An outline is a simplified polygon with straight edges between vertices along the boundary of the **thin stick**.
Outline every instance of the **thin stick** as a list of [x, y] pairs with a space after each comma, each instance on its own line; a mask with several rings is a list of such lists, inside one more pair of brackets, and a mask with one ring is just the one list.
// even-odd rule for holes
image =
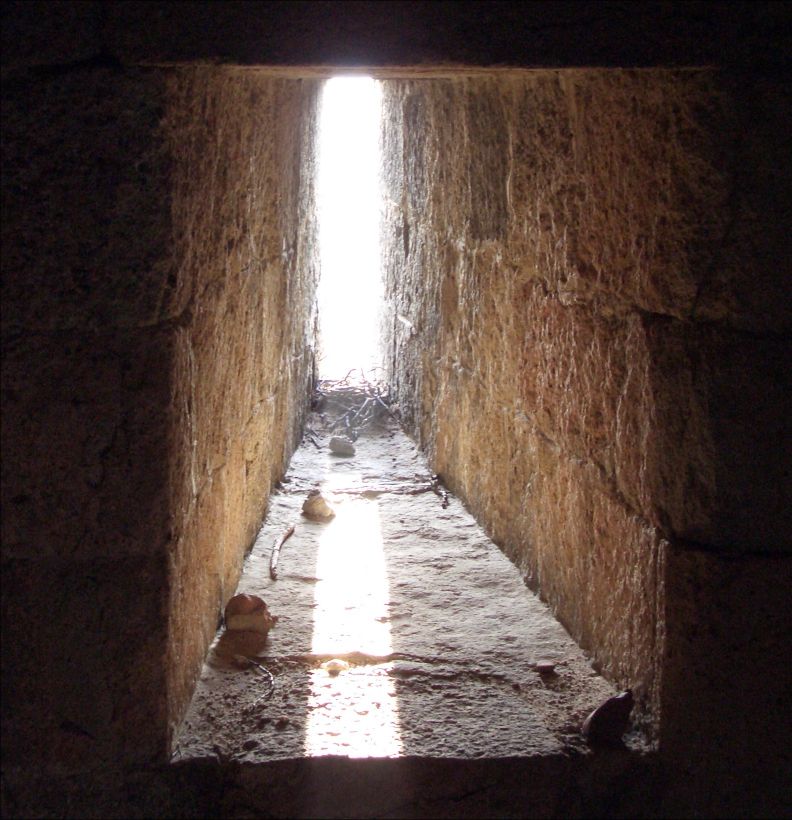
[[275, 686], [275, 680], [273, 674], [264, 666], [251, 658], [244, 655], [236, 654], [233, 658], [236, 665], [241, 666], [247, 665], [256, 668], [257, 671], [267, 679], [268, 683], [268, 690], [262, 696], [257, 699], [256, 703], [263, 699], [269, 699], [273, 694]]
[[276, 539], [274, 543], [270, 561], [269, 570], [270, 578], [273, 580], [277, 580], [277, 571], [276, 567], [281, 547], [295, 531], [295, 525], [291, 525], [285, 533], [280, 539]]

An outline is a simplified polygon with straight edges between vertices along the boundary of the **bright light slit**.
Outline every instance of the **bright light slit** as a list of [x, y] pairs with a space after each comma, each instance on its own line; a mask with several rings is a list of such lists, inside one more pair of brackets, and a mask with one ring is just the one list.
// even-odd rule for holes
[[[353, 651], [381, 657], [392, 652], [389, 618], [389, 590], [377, 501], [362, 499], [343, 501], [336, 506], [336, 518], [326, 526], [320, 538], [317, 563], [312, 652], [325, 655], [344, 655]], [[351, 757], [396, 757], [401, 751], [397, 701], [393, 680], [389, 676], [390, 664], [355, 665], [335, 676], [320, 668], [312, 674], [305, 748], [308, 755], [339, 755]]]
[[379, 348], [379, 314], [382, 295], [380, 268], [379, 228], [381, 193], [379, 173], [380, 86], [374, 79], [363, 77], [345, 77], [328, 80], [323, 90], [319, 136], [318, 209], [321, 273], [318, 296], [320, 335], [319, 378], [340, 379], [353, 367], [368, 371], [382, 363]]

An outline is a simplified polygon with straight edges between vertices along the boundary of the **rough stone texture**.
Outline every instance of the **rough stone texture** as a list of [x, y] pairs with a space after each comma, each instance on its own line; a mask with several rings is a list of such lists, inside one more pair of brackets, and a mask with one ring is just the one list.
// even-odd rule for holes
[[[614, 465], [599, 485], [621, 532], [647, 533], [661, 510], [691, 538], [710, 531], [712, 546], [734, 548], [757, 526], [755, 554], [727, 564], [715, 551], [674, 553], [658, 541], [669, 620], [679, 604], [683, 614], [668, 629], [663, 707], [665, 744], [679, 744], [691, 717], [704, 705], [707, 726], [720, 714], [734, 714], [733, 680], [746, 683], [763, 706], [740, 714], [740, 734], [701, 732], [692, 754], [730, 761], [737, 750], [766, 761], [767, 705], [744, 672], [790, 654], [777, 627], [785, 563], [761, 555], [784, 532], [767, 490], [790, 485], [781, 449], [788, 432], [774, 395], [784, 396], [783, 374], [772, 363], [785, 356], [789, 229], [789, 85], [771, 73], [788, 65], [791, 5], [783, 3], [5, 3], [1, 6], [3, 63], [3, 815], [210, 816], [246, 812], [245, 772], [235, 765], [119, 772], [115, 768], [59, 777], [41, 767], [59, 757], [66, 771], [91, 766], [105, 754], [126, 768], [132, 759], [156, 756], [166, 745], [165, 624], [169, 612], [164, 563], [169, 495], [160, 490], [180, 471], [164, 459], [175, 416], [169, 411], [177, 331], [187, 351], [193, 325], [172, 326], [189, 298], [189, 282], [167, 280], [182, 264], [172, 258], [171, 146], [160, 126], [174, 75], [156, 67], [160, 61], [287, 65], [290, 76], [325, 76], [333, 65], [376, 64], [388, 76], [431, 76], [439, 63], [477, 66], [728, 65], [748, 70], [720, 80], [715, 107], [694, 90], [692, 109], [675, 107], [681, 86], [653, 96], [652, 116], [632, 102], [633, 73], [625, 75], [623, 106], [605, 105], [599, 118], [583, 89], [505, 134], [489, 131], [479, 120], [485, 115], [511, 121], [507, 106], [483, 99], [463, 129], [451, 106], [446, 125], [460, 135], [485, 133], [493, 148], [457, 165], [479, 185], [491, 178], [500, 187], [472, 219], [477, 237], [519, 204], [527, 227], [519, 258], [551, 281], [557, 242], [577, 223], [589, 225], [575, 252], [588, 262], [559, 286], [592, 300], [577, 318], [612, 340], [615, 363], [632, 361], [618, 351], [618, 336], [639, 340], [650, 324], [636, 321], [633, 301], [670, 311], [655, 327], [672, 328], [672, 370], [682, 385], [715, 386], [677, 391], [647, 354], [660, 348], [636, 344], [656, 392], [646, 391], [638, 369], [610, 404], [627, 415], [628, 396], [665, 400], [659, 416], [680, 424], [677, 435], [658, 429], [652, 414], [643, 428], [656, 434], [653, 483], [631, 482], [629, 446], [617, 460], [613, 440], [600, 435], [602, 463]], [[365, 810], [374, 787], [377, 809], [426, 814], [574, 814], [566, 802], [577, 768], [526, 769], [499, 761], [477, 778], [471, 792], [443, 790], [452, 775], [472, 783], [472, 772], [453, 761], [429, 771], [421, 764], [292, 766], [290, 762], [256, 786], [266, 812], [269, 794], [281, 794], [287, 817], [319, 806], [317, 793], [334, 799], [342, 783], [353, 808]], [[764, 811], [775, 789], [763, 771], [738, 778], [693, 774], [686, 780], [698, 814], [738, 814], [718, 809], [720, 797], [746, 784], [740, 814], [790, 814], [788, 797], [777, 812]], [[634, 815], [636, 806], [651, 814], [663, 778], [647, 789], [634, 772], [598, 770], [577, 813]], [[555, 123], [588, 112], [573, 132], [578, 146], [592, 124], [605, 126], [582, 155], [599, 159], [598, 199], [575, 194]], [[491, 526], [522, 529], [530, 515], [500, 515], [516, 509], [524, 478], [538, 475], [505, 443], [496, 446], [508, 494], [481, 500], [494, 512]], [[620, 253], [692, 248], [678, 260], [697, 272], [691, 280], [669, 268], [661, 278], [599, 276], [594, 265], [606, 262], [622, 271]], [[678, 184], [690, 170], [672, 149], [692, 138], [688, 153], [728, 169], [704, 197]], [[538, 159], [561, 187], [547, 195], [578, 205], [552, 222], [552, 212], [531, 216], [536, 191], [529, 168]], [[693, 224], [699, 249], [660, 225], [633, 220], [669, 190], [686, 218], [670, 223], [683, 234]], [[498, 182], [499, 169], [518, 172], [511, 156], [523, 131], [529, 146], [546, 138], [557, 143], [553, 151], [528, 151], [521, 190]], [[442, 259], [467, 271], [471, 252], [454, 220], [436, 235]], [[522, 443], [540, 423], [522, 412], [488, 413], [489, 422]], [[492, 268], [508, 286], [502, 243], [478, 242], [476, 277]], [[571, 454], [536, 434], [558, 463], [557, 476], [582, 476], [585, 454]], [[585, 436], [564, 428], [574, 446], [594, 435], [603, 403], [586, 393]], [[424, 253], [417, 223], [397, 214], [401, 247]], [[692, 440], [690, 490], [661, 461], [673, 463]], [[416, 798], [394, 807], [378, 798], [400, 783]], [[477, 353], [469, 323], [459, 335], [457, 359]], [[474, 277], [443, 283], [449, 315], [457, 288], [474, 286]], [[42, 591], [54, 615], [23, 620]], [[556, 286], [538, 285], [545, 310], [559, 306]], [[475, 380], [468, 371], [456, 370], [460, 405]], [[650, 588], [657, 571], [635, 569], [634, 589]], [[697, 695], [675, 657], [686, 657], [702, 687]], [[552, 783], [560, 802], [545, 804], [535, 784]], [[27, 755], [24, 788], [16, 788], [12, 765]], [[445, 182], [465, 188], [465, 174], [440, 166]], [[701, 561], [701, 586], [684, 583], [691, 562]], [[733, 601], [779, 602], [750, 611], [728, 606]], [[614, 192], [645, 197], [631, 213]], [[699, 645], [701, 623], [713, 618], [713, 637]], [[437, 155], [435, 147], [412, 144], [414, 158]], [[621, 134], [621, 152], [608, 153], [608, 133]], [[510, 345], [509, 322], [488, 329]], [[756, 643], [720, 642], [723, 636], [752, 634]], [[733, 702], [711, 697], [713, 676]], [[487, 360], [488, 373], [498, 374], [508, 357]], [[692, 342], [706, 336], [702, 369]], [[515, 396], [507, 381], [491, 381], [504, 396]], [[434, 377], [404, 372], [404, 385]], [[535, 94], [516, 94], [529, 114]], [[789, 705], [769, 709], [779, 726]], [[719, 514], [706, 515], [714, 497], [723, 500]], [[432, 177], [413, 168], [411, 186]], [[627, 489], [649, 506], [637, 513]], [[504, 144], [511, 154], [507, 164], [494, 155]], [[632, 790], [637, 802], [628, 807], [619, 800]], [[596, 182], [579, 166], [577, 182]]]
[[[237, 632], [219, 631], [176, 743], [178, 760], [214, 758], [265, 767], [273, 761], [332, 755], [347, 757], [415, 757], [428, 760], [551, 756], [587, 750], [579, 731], [586, 715], [614, 693], [612, 687], [593, 671], [588, 660], [543, 604], [525, 587], [517, 570], [489, 539], [455, 497], [444, 504], [434, 492], [425, 460], [393, 422], [368, 428], [356, 441], [356, 456], [341, 459], [326, 451], [330, 434], [325, 427], [321, 451], [307, 438], [296, 452], [246, 564], [239, 590], [262, 597], [279, 620], [263, 647], [252, 652], [275, 676], [275, 689], [269, 700], [260, 699], [268, 684], [255, 669], [240, 669], [227, 660], [245, 644]], [[310, 521], [300, 514], [304, 498], [318, 486], [336, 514], [330, 522]], [[293, 523], [296, 530], [280, 551], [276, 581], [268, 575], [272, 546]], [[345, 659], [350, 667], [334, 676], [321, 666], [330, 659]], [[536, 665], [542, 660], [555, 663], [555, 673], [541, 674]], [[636, 735], [631, 744], [639, 750], [643, 741]], [[313, 419], [312, 430], [323, 430], [318, 418]]]
[[789, 306], [787, 298], [790, 189], [785, 144], [776, 127], [788, 113], [786, 92], [768, 79], [728, 77], [709, 70], [535, 72], [489, 77], [390, 82], [384, 85], [383, 156], [387, 195], [383, 233], [389, 313], [385, 321], [391, 381], [407, 424], [428, 452], [433, 465], [516, 562], [573, 634], [620, 686], [631, 685], [650, 721], [660, 717], [667, 607], [664, 596], [668, 541], [729, 552], [789, 552]]
[[296, 442], [313, 368], [311, 339], [314, 325], [313, 128], [317, 86], [246, 71], [85, 66], [4, 72], [3, 187], [3, 573], [3, 757], [9, 784], [33, 765], [65, 775], [103, 765], [166, 759], [172, 726], [181, 719], [222, 606], [235, 587], [245, 551], [252, 542], [273, 483], [281, 474]]
[[789, 816], [791, 807], [789, 785], [792, 781], [792, 755], [789, 744], [789, 714], [792, 691], [792, 667], [788, 661], [792, 628], [788, 596], [792, 583], [792, 561], [787, 557], [750, 554], [724, 557], [714, 553], [673, 548], [667, 553], [666, 618], [661, 732], [660, 741], [677, 768], [677, 776], [668, 781], [667, 815], [779, 817]]
[[189, 294], [176, 332], [173, 374], [170, 489], [172, 586], [169, 625], [169, 711], [172, 728], [180, 720], [220, 614], [236, 586], [245, 550], [253, 543], [272, 486], [283, 473], [298, 439], [313, 372], [314, 291], [316, 282], [313, 209], [315, 114], [319, 83], [268, 78], [260, 73], [199, 69], [174, 73], [172, 115], [165, 125], [174, 150], [173, 203], [175, 244], [181, 262], [177, 283]]
[[6, 777], [40, 767], [61, 772], [92, 768], [109, 758], [151, 759], [166, 749], [165, 668], [166, 629], [163, 620], [170, 580], [166, 562], [169, 403], [173, 344], [161, 303], [170, 270], [169, 238], [168, 150], [158, 125], [168, 95], [161, 72], [100, 70], [69, 72], [12, 72], [4, 74], [3, 181], [3, 422], [2, 426], [3, 586], [3, 755]]

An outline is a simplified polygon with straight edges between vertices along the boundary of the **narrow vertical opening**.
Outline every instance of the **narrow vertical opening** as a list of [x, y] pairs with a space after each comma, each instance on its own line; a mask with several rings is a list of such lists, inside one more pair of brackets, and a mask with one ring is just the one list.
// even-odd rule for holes
[[341, 379], [353, 368], [370, 374], [381, 366], [379, 331], [383, 289], [380, 268], [380, 225], [381, 203], [379, 136], [381, 112], [380, 84], [370, 77], [333, 77], [324, 85], [320, 114], [317, 191], [321, 274], [318, 292], [319, 324], [319, 351], [318, 374], [320, 379]]

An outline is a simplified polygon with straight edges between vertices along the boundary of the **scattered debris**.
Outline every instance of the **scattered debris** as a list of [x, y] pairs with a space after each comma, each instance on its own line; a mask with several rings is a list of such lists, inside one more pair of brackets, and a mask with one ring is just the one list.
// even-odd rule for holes
[[587, 717], [582, 726], [582, 733], [590, 745], [609, 746], [623, 746], [622, 737], [630, 727], [630, 716], [634, 703], [633, 695], [631, 690], [626, 690], [618, 695], [608, 698]]
[[[382, 411], [394, 417], [387, 386], [383, 381], [366, 374], [363, 370], [352, 369], [340, 380], [320, 380], [314, 392], [313, 407], [320, 412], [330, 432], [341, 430], [344, 436], [352, 442], [356, 440], [361, 430], [379, 417]], [[328, 420], [328, 415], [341, 412], [333, 421]]]
[[224, 668], [235, 665], [233, 659], [235, 655], [256, 656], [264, 651], [268, 640], [268, 634], [254, 631], [238, 630], [231, 630], [225, 629], [211, 648], [208, 660], [209, 664], [216, 668]]
[[270, 559], [269, 572], [271, 580], [277, 580], [277, 563], [279, 556], [281, 547], [293, 534], [295, 530], [295, 525], [291, 525], [286, 531], [283, 536], [275, 540]]
[[239, 594], [232, 597], [226, 605], [224, 618], [227, 631], [250, 631], [266, 635], [269, 631], [279, 620], [278, 616], [271, 615], [264, 600], [258, 596], [249, 594]]
[[418, 495], [428, 492], [432, 492], [438, 496], [441, 500], [441, 505], [443, 509], [449, 508], [450, 498], [448, 491], [442, 485], [440, 475], [432, 475], [429, 484], [423, 485], [416, 488], [412, 488], [405, 490], [406, 494], [413, 495]]
[[330, 439], [329, 446], [331, 451], [336, 455], [349, 457], [355, 455], [355, 446], [349, 438], [341, 436], [334, 436]]
[[326, 521], [335, 517], [335, 513], [321, 494], [319, 490], [312, 490], [309, 494], [302, 507], [303, 515], [312, 520], [319, 521]]
[[[207, 756], [215, 743], [229, 759], [252, 762], [350, 753], [350, 748], [378, 754], [394, 724], [404, 749], [419, 756], [448, 758], [578, 752], [586, 743], [580, 728], [588, 713], [617, 692], [591, 670], [591, 663], [525, 585], [521, 574], [486, 537], [448, 487], [449, 509], [438, 509], [444, 497], [442, 482], [386, 411], [359, 437], [354, 460], [330, 456], [330, 433], [326, 426], [346, 411], [327, 396], [325, 423], [315, 415], [308, 424], [323, 447], [317, 449], [306, 437], [269, 509], [266, 527], [257, 538], [239, 592], [257, 593], [282, 617], [267, 637], [255, 632], [221, 630], [211, 648], [189, 712], [177, 736], [180, 761]], [[383, 537], [380, 546], [361, 525], [352, 538], [327, 539], [327, 518], [314, 523], [300, 513], [310, 490], [317, 489], [337, 514], [331, 524], [352, 525], [358, 510], [364, 522], [373, 521], [375, 509]], [[294, 523], [301, 530], [280, 547], [287, 564], [277, 561], [278, 580], [270, 580], [269, 569], [274, 545]], [[379, 559], [380, 547], [388, 580], [381, 600], [368, 557]], [[271, 688], [264, 672], [234, 659], [235, 654], [254, 660], [272, 672], [276, 687], [270, 699], [258, 701]], [[542, 674], [537, 666], [553, 662], [556, 674]], [[638, 732], [630, 731], [623, 740], [632, 749]], [[249, 752], [242, 745], [253, 737], [259, 744]], [[358, 409], [366, 399], [348, 399]], [[305, 742], [312, 731], [317, 741]], [[366, 566], [364, 579], [356, 570]]]

